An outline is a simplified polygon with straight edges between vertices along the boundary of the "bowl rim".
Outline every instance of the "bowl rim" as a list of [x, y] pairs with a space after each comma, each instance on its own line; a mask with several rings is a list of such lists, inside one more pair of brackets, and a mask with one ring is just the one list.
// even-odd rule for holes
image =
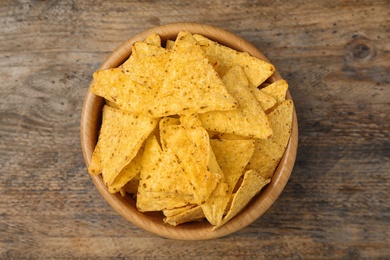
[[[295, 162], [298, 143], [298, 123], [294, 105], [293, 114], [293, 121], [291, 135], [285, 152], [279, 163], [270, 183], [236, 216], [227, 223], [215, 231], [211, 231], [211, 226], [207, 221], [186, 223], [175, 227], [163, 222], [161, 213], [141, 213], [136, 209], [134, 200], [128, 196], [123, 197], [117, 193], [113, 194], [109, 193], [100, 175], [89, 175], [100, 193], [116, 211], [133, 224], [149, 232], [162, 237], [181, 240], [202, 240], [218, 238], [231, 234], [249, 225], [266, 212], [278, 198], [289, 180]], [[174, 39], [179, 31], [185, 30], [203, 35], [219, 43], [240, 51], [245, 51], [258, 58], [270, 62], [257, 48], [239, 36], [219, 27], [197, 23], [170, 23], [143, 31], [130, 38], [117, 47], [106, 59], [98, 69], [105, 69], [117, 67], [125, 61], [131, 53], [131, 48], [134, 42], [144, 40], [150, 33], [156, 33], [160, 35], [163, 42], [169, 39]], [[89, 166], [93, 151], [97, 141], [97, 133], [101, 124], [101, 111], [104, 104], [104, 99], [93, 94], [89, 87], [83, 103], [80, 125], [80, 133], [82, 152], [86, 166]], [[274, 73], [270, 78], [271, 82], [282, 78], [276, 68]], [[286, 98], [292, 100], [290, 92], [288, 90]], [[159, 218], [161, 223], [157, 223]]]

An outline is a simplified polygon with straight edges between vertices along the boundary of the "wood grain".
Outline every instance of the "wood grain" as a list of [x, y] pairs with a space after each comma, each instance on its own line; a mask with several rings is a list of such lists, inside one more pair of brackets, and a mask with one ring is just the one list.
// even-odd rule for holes
[[[387, 0], [373, 1], [250, 1], [246, 0], [200, 1], [108, 1], [6, 1], [0, 1], [0, 193], [0, 258], [94, 258], [98, 257], [147, 259], [198, 258], [252, 259], [267, 258], [390, 258], [390, 231], [389, 178], [390, 160], [390, 75], [390, 19], [390, 6]], [[289, 82], [299, 121], [299, 148], [296, 164], [289, 182], [276, 203], [261, 218], [239, 232], [217, 240], [192, 242], [166, 240], [152, 235], [131, 224], [112, 209], [96, 190], [85, 168], [79, 138], [79, 125], [82, 103], [93, 72], [116, 47], [131, 36], [152, 27], [173, 22], [198, 22], [218, 26], [237, 34], [254, 45], [270, 59]]]

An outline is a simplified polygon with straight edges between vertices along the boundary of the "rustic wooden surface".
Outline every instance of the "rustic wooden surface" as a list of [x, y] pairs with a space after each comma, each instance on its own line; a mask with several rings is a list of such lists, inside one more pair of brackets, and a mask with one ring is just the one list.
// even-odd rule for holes
[[[290, 258], [390, 258], [390, 17], [390, 4], [389, 0], [375, 1], [248, 1], [243, 0], [205, 1], [61, 1], [5, 0], [0, 2], [0, 253], [0, 259], [25, 258], [130, 258], [134, 259], [217, 258], [227, 259]], [[200, 22], [222, 27], [237, 34], [255, 45], [276, 65], [283, 77], [289, 81], [299, 120], [299, 145], [297, 161], [291, 178], [280, 198], [263, 217], [239, 232], [216, 240], [192, 242], [164, 239], [143, 231], [126, 221], [105, 202], [94, 186], [87, 173], [80, 148], [79, 127], [82, 102], [93, 73], [112, 50], [129, 37], [151, 27], [172, 22]]]

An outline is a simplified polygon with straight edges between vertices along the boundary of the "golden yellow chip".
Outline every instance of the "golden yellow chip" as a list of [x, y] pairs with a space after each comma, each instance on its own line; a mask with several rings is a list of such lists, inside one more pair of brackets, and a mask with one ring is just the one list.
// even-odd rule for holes
[[202, 209], [207, 220], [213, 225], [218, 225], [222, 219], [225, 210], [230, 199], [229, 187], [224, 177], [224, 173], [223, 173], [211, 148], [210, 152], [210, 156], [208, 166], [209, 171], [217, 174], [221, 176], [221, 179], [214, 190], [211, 195], [206, 201], [205, 203], [201, 205]]
[[92, 175], [99, 175], [102, 171], [102, 166], [100, 162], [101, 161], [100, 156], [100, 147], [99, 143], [97, 143], [93, 152], [93, 153], [90, 164], [88, 168], [89, 173]]
[[225, 46], [219, 44], [201, 35], [195, 34], [194, 37], [199, 43], [202, 48], [208, 57], [211, 56], [216, 57], [220, 63], [218, 67], [218, 72], [221, 77], [225, 75], [234, 65], [239, 65], [243, 68], [245, 73], [249, 80], [250, 84], [257, 87], [273, 74], [275, 70], [274, 66], [271, 64], [251, 56], [247, 53], [237, 51]]
[[137, 154], [129, 164], [123, 168], [121, 172], [117, 176], [112, 184], [108, 185], [108, 191], [111, 193], [115, 193], [119, 191], [130, 181], [136, 176], [140, 174], [141, 170], [141, 163], [143, 151], [142, 147], [141, 147]]
[[173, 49], [173, 47], [175, 43], [173, 40], [167, 40], [166, 45], [166, 47], [165, 48], [169, 50]]
[[279, 80], [261, 89], [260, 91], [272, 96], [273, 97], [275, 98], [278, 104], [282, 103], [285, 100], [288, 87], [288, 84], [286, 80]]
[[154, 114], [150, 109], [154, 109], [149, 105], [155, 102], [157, 94], [165, 77], [165, 67], [170, 55], [168, 51], [161, 47], [143, 42], [138, 42], [133, 45], [133, 51], [130, 57], [121, 67], [94, 72], [94, 82], [91, 87], [91, 91], [95, 94], [104, 98], [114, 104], [114, 106], [129, 112], [139, 115], [153, 116]]
[[177, 208], [163, 210], [163, 213], [165, 217], [171, 217], [178, 214], [182, 213], [197, 206], [198, 205], [192, 204], [189, 205]]
[[270, 139], [265, 140], [257, 139], [255, 145], [255, 151], [246, 169], [256, 169], [265, 179], [272, 177], [276, 167], [284, 153], [289, 139], [291, 134], [293, 111], [293, 102], [290, 100], [286, 100], [281, 104], [276, 107], [268, 116], [272, 128], [274, 133]]
[[216, 173], [212, 173], [208, 170], [208, 166], [210, 149], [209, 139], [207, 131], [201, 127], [177, 125], [170, 125], [165, 128], [165, 134], [161, 141], [163, 147], [166, 147], [165, 151], [169, 151], [175, 155], [179, 163], [183, 168], [188, 179], [182, 181], [188, 181], [188, 183], [193, 189], [195, 199], [197, 204], [203, 204], [208, 199], [215, 188], [221, 176]]
[[223, 140], [211, 139], [210, 142], [212, 149], [214, 153], [219, 166], [221, 167], [223, 173], [229, 187], [229, 192], [231, 193], [237, 182], [242, 175], [244, 170], [248, 163], [251, 158], [254, 151], [254, 140]]
[[[123, 71], [134, 81], [140, 84], [147, 86], [150, 90], [155, 98], [166, 76], [166, 69], [165, 67], [168, 61], [170, 56], [170, 52], [162, 47], [147, 43], [143, 42], [136, 42], [132, 48], [132, 53], [130, 57], [122, 66]], [[148, 107], [150, 107], [152, 103], [148, 103]]]
[[268, 116], [273, 131], [273, 135], [270, 140], [274, 141], [276, 143], [281, 146], [284, 151], [286, 147], [291, 134], [292, 123], [293, 115], [293, 100], [285, 100], [272, 111]]
[[260, 104], [264, 111], [266, 111], [271, 108], [274, 107], [277, 102], [275, 98], [272, 96], [263, 91], [258, 89], [258, 88], [251, 86], [251, 89], [255, 97]]
[[142, 162], [142, 170], [140, 175], [140, 179], [137, 196], [137, 201], [136, 205], [138, 210], [142, 212], [149, 211], [156, 211], [176, 208], [185, 206], [196, 202], [194, 195], [194, 188], [191, 186], [189, 181], [191, 177], [188, 172], [185, 172], [183, 168], [179, 163], [177, 158], [173, 153], [162, 151], [162, 150], [155, 136], [151, 136], [146, 142]]
[[244, 176], [243, 181], [240, 187], [237, 191], [233, 198], [231, 206], [228, 212], [219, 225], [214, 227], [213, 230], [217, 229], [223, 225], [243, 210], [252, 199], [255, 196], [260, 192], [262, 188], [270, 182], [270, 179], [264, 179], [259, 173], [254, 170], [250, 170], [245, 172]]
[[182, 212], [178, 214], [164, 218], [163, 221], [168, 224], [175, 226], [179, 225], [180, 224], [192, 221], [202, 221], [204, 218], [204, 214], [201, 207], [200, 206], [196, 206]]
[[96, 71], [93, 76], [94, 80], [93, 84], [91, 86], [91, 92], [108, 100], [111, 107], [119, 108], [126, 111], [139, 115], [146, 115], [150, 114], [146, 108], [149, 106], [150, 102], [154, 102], [155, 96], [154, 98], [155, 93], [149, 88], [130, 79], [129, 75], [125, 74], [122, 68], [113, 68], [115, 69], [101, 70]]
[[[142, 144], [157, 125], [157, 120], [142, 116], [136, 116], [108, 106], [104, 106], [103, 111], [102, 125], [101, 128], [97, 147], [99, 147], [98, 154], [94, 153], [93, 156], [97, 156], [101, 169], [104, 182], [108, 185], [112, 184], [117, 176], [121, 171], [136, 155]], [[94, 165], [90, 165], [89, 173], [93, 173]], [[92, 162], [97, 161], [92, 158]]]
[[149, 35], [148, 35], [144, 42], [157, 46], [161, 46], [161, 38], [158, 34], [154, 33], [153, 33]]
[[158, 102], [153, 102], [151, 111], [156, 111], [155, 116], [164, 116], [176, 114], [183, 114], [189, 112], [205, 112], [215, 110], [230, 110], [236, 108], [237, 104], [233, 97], [229, 94], [219, 76], [214, 70], [197, 42], [189, 32], [180, 32], [174, 44], [170, 58], [166, 68], [167, 74], [164, 82], [157, 98]]
[[249, 87], [248, 81], [241, 67], [239, 66], [233, 66], [226, 74], [223, 78], [223, 80], [229, 92], [237, 101], [239, 105], [239, 108], [231, 111], [213, 111], [202, 114], [199, 115], [203, 125], [207, 130], [216, 131], [221, 133], [234, 134], [248, 137], [259, 138], [267, 138], [272, 134], [272, 130], [269, 125], [268, 119], [259, 103], [255, 98]]

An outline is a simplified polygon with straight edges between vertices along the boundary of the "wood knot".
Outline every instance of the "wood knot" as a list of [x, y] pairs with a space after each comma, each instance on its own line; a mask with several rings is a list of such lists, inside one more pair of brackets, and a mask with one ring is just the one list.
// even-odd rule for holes
[[353, 56], [358, 59], [363, 59], [370, 55], [370, 50], [371, 52], [370, 46], [364, 43], [359, 43], [353, 47], [352, 52]]
[[347, 55], [347, 57], [348, 55], [350, 60], [361, 61], [371, 60], [375, 58], [376, 54], [376, 49], [372, 42], [368, 39], [367, 38], [362, 36], [354, 35], [351, 41], [346, 45]]

